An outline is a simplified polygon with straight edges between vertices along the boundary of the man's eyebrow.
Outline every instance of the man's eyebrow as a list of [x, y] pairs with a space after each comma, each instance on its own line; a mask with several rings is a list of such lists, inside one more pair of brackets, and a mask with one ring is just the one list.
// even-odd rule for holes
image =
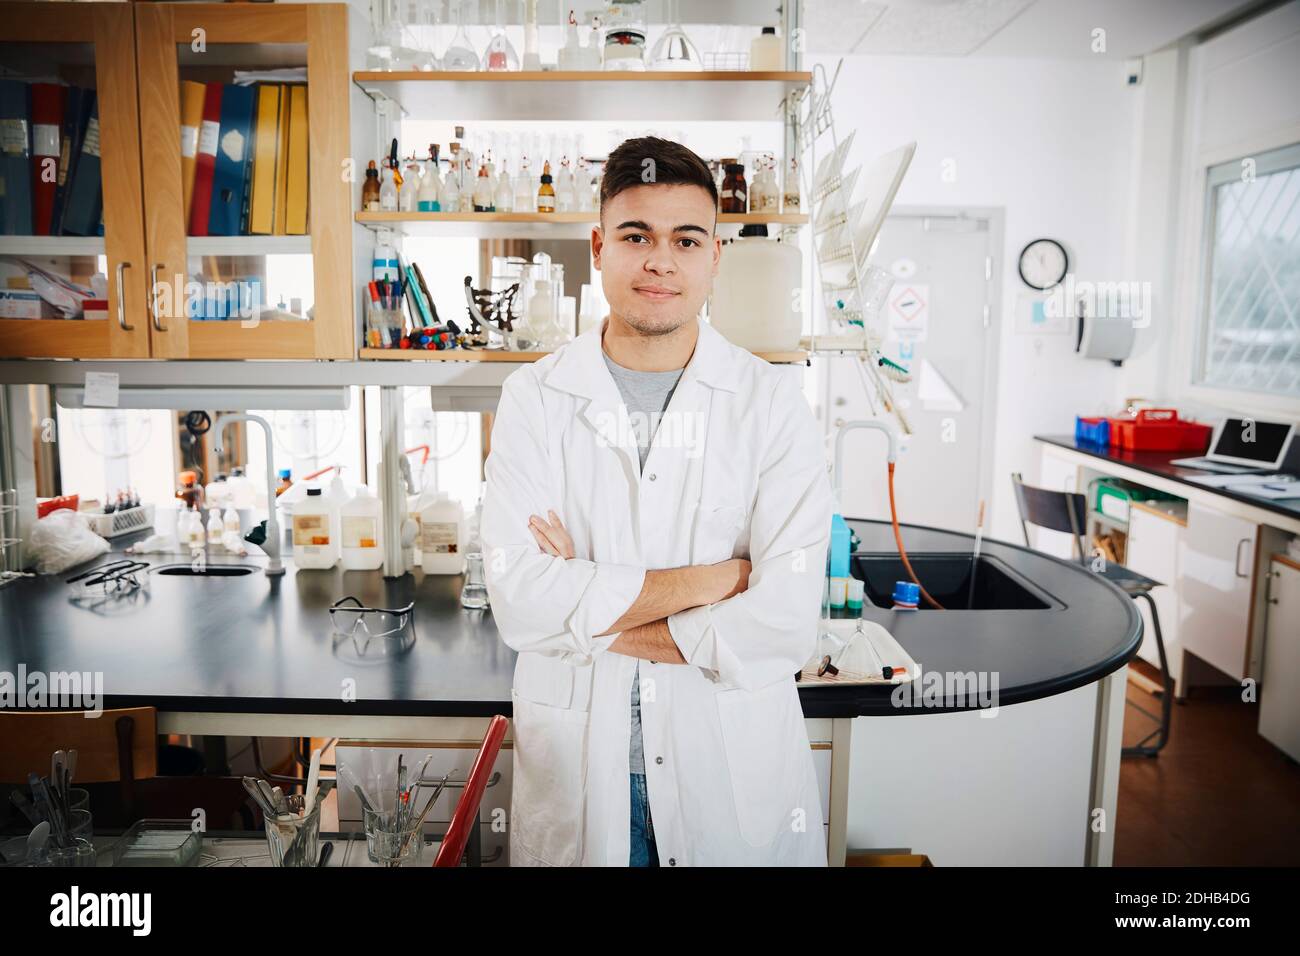
[[[618, 229], [636, 229], [648, 232], [654, 232], [653, 228], [647, 223], [641, 220], [630, 220], [619, 223], [615, 228]], [[681, 232], [697, 232], [706, 235], [710, 235], [710, 231], [701, 226], [693, 224], [684, 224], [673, 227], [673, 233]]]

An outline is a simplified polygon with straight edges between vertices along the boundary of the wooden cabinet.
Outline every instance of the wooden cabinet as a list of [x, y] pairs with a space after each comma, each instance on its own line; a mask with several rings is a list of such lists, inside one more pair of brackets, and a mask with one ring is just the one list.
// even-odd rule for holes
[[[0, 3], [0, 15], [25, 41], [91, 43], [103, 122], [104, 247], [109, 281], [109, 321], [11, 320], [0, 322], [0, 357], [259, 359], [326, 359], [355, 357], [351, 188], [343, 173], [350, 146], [347, 5], [339, 3], [213, 4], [203, 3], [80, 4]], [[180, 92], [182, 79], [230, 84], [237, 69], [263, 70], [279, 67], [305, 67], [307, 76], [308, 156], [308, 235], [189, 237], [181, 163]], [[276, 275], [292, 275], [309, 318], [285, 318], [266, 312], [239, 319], [200, 321], [185, 316], [190, 281], [230, 283], [249, 273], [270, 280], [272, 257], [280, 257]], [[94, 246], [88, 239], [0, 237], [2, 251], [18, 255]], [[264, 305], [275, 306], [281, 297], [266, 280]]]
[[[309, 236], [297, 246], [293, 236], [189, 238], [179, 148], [159, 150], [151, 158], [144, 192], [146, 237], [151, 273], [165, 278], [194, 274], [193, 260], [232, 260], [297, 251], [311, 253], [315, 313], [311, 320], [221, 321], [186, 320], [182, 298], [171, 295], [166, 311], [160, 298], [151, 318], [154, 357], [242, 359], [345, 358], [354, 356], [351, 236], [351, 188], [342, 173], [349, 148], [347, 12], [344, 4], [158, 4], [136, 5], [141, 134], [143, 143], [180, 144], [180, 79], [230, 82], [235, 69], [306, 66], [308, 81], [309, 145]], [[212, 271], [224, 272], [219, 261]]]
[[1300, 631], [1295, 624], [1300, 618], [1300, 563], [1280, 555], [1273, 555], [1268, 572], [1268, 604], [1261, 692], [1259, 733], [1296, 760], [1300, 760]]
[[1248, 654], [1255, 559], [1259, 529], [1255, 523], [1220, 512], [1193, 501], [1189, 503], [1187, 526], [1180, 551], [1182, 578], [1179, 636], [1184, 648], [1235, 680], [1244, 679], [1248, 673]]
[[0, 56], [9, 77], [62, 80], [96, 90], [99, 115], [99, 148], [103, 184], [103, 236], [0, 236], [0, 254], [19, 258], [63, 276], [75, 272], [86, 276], [102, 268], [108, 279], [108, 318], [83, 320], [0, 318], [0, 357], [35, 357], [136, 358], [150, 355], [149, 331], [145, 316], [148, 287], [142, 209], [133, 4], [99, 3], [30, 3], [0, 2], [0, 20], [5, 24]]
[[[1171, 676], [1177, 681], [1181, 672], [1182, 650], [1179, 641], [1180, 597], [1180, 553], [1186, 522], [1174, 516], [1135, 502], [1130, 509], [1126, 566], [1130, 569], [1162, 583], [1150, 593], [1158, 611]], [[1139, 656], [1158, 668], [1160, 662], [1150, 610], [1145, 601], [1136, 601], [1144, 622], [1144, 637], [1138, 652]]]

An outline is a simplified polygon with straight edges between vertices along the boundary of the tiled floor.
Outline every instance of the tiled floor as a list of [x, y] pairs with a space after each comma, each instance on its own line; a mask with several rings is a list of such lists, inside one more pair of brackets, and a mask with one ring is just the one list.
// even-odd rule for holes
[[[1185, 703], [1174, 704], [1170, 741], [1157, 758], [1124, 757], [1121, 768], [1114, 860], [1115, 866], [1254, 865], [1300, 865], [1300, 766], [1258, 734], [1258, 703], [1242, 703], [1239, 690], [1195, 688]], [[1125, 718], [1124, 744], [1134, 744], [1152, 728], [1150, 720], [1128, 705]], [[1158, 714], [1159, 701], [1129, 683], [1128, 699]]]

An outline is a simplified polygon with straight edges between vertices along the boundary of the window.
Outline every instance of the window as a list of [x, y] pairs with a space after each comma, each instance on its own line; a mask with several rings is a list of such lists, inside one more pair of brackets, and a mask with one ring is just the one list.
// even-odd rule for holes
[[1210, 168], [1208, 175], [1205, 241], [1206, 280], [1195, 379], [1198, 385], [1286, 397], [1300, 397], [1300, 144]]

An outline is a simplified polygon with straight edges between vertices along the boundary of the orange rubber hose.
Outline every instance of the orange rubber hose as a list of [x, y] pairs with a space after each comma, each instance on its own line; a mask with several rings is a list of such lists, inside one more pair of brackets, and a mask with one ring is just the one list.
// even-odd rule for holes
[[905, 568], [912, 581], [916, 583], [924, 600], [936, 609], [944, 610], [945, 608], [931, 596], [920, 582], [910, 563], [901, 538], [901, 532], [896, 510], [894, 480], [895, 463], [888, 462], [888, 485], [891, 520], [897, 548]]

